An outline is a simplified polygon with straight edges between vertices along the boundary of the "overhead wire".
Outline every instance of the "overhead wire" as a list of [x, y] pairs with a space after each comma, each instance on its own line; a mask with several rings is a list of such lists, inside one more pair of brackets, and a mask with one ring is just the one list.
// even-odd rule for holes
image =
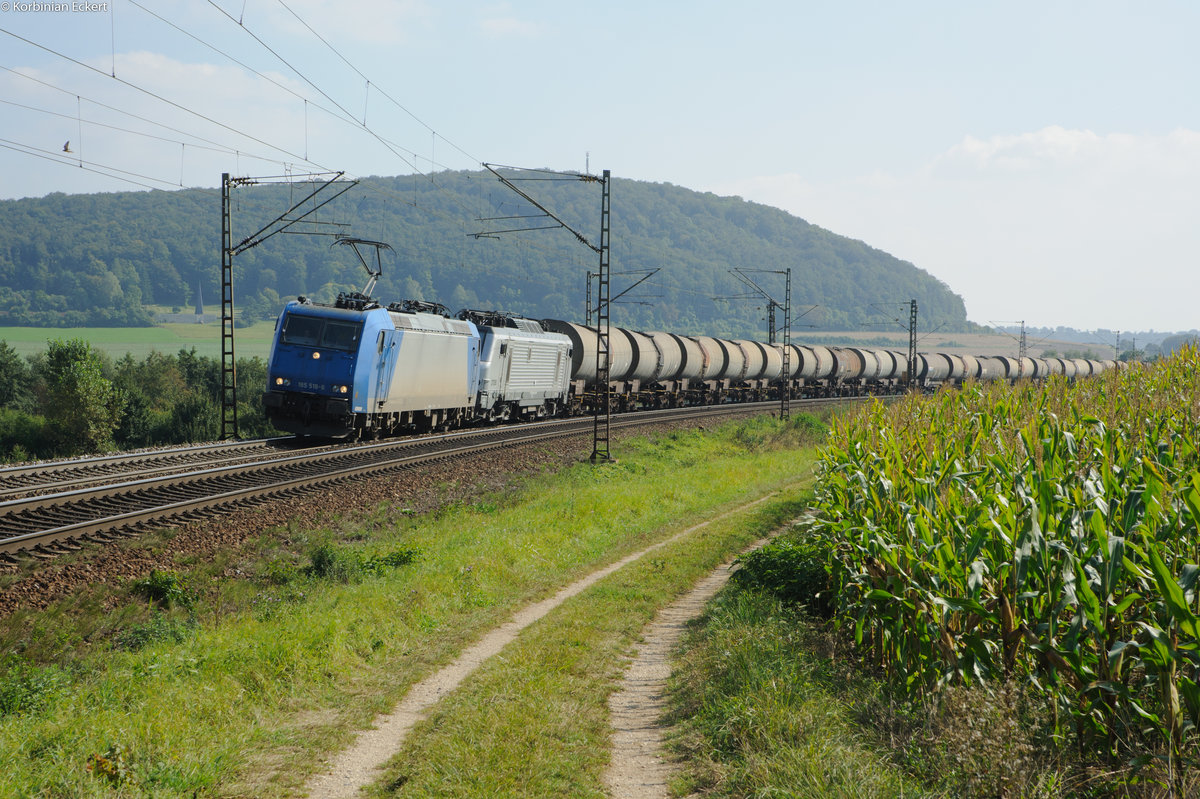
[[[419, 168], [413, 161], [401, 154], [400, 149], [417, 159], [415, 152], [390, 141], [365, 122], [360, 122], [349, 110], [330, 95], [262, 38], [244, 24], [243, 20], [235, 18], [211, 0], [208, 0], [209, 4], [227, 19], [235, 24], [256, 42], [275, 57], [298, 77], [341, 111], [341, 119], [368, 133], [413, 171], [426, 179], [437, 188], [442, 188], [434, 178]], [[290, 14], [331, 50], [352, 69], [370, 83], [368, 78], [291, 9], [285, 6]], [[431, 132], [436, 132], [393, 99], [376, 85], [377, 90]], [[469, 212], [457, 196], [447, 192], [447, 196], [465, 211]], [[470, 156], [447, 139], [442, 138], [465, 155]], [[368, 185], [368, 188], [381, 188]], [[431, 166], [437, 165], [431, 160]]]
[[33, 41], [1, 27], [0, 32], [112, 80], [168, 105], [226, 130], [293, 157], [297, 162], [313, 164], [329, 172], [328, 168], [304, 158], [302, 155], [292, 152], [284, 147], [270, 143], [251, 134], [221, 122], [186, 106], [166, 98], [157, 93], [114, 75], [109, 75], [93, 66], [39, 43]]
[[[294, 65], [244, 25], [244, 13], [242, 20], [234, 18], [210, 0], [210, 4], [275, 57], [309, 86], [337, 108], [338, 113], [304, 96], [190, 32], [135, 0], [129, 0], [131, 4], [173, 29], [306, 103], [311, 103], [333, 118], [349, 123], [368, 132], [411, 169], [424, 177], [441, 190], [446, 191], [433, 176], [425, 173], [399, 151], [406, 153], [414, 159], [422, 157], [415, 152], [383, 136], [368, 125], [360, 124], [353, 114], [318, 86]], [[189, 108], [128, 80], [116, 76], [114, 64], [113, 74], [108, 74], [99, 69], [46, 45], [31, 40], [12, 31], [0, 28], [0, 32], [64, 60], [108, 78], [167, 105], [180, 110], [239, 136], [261, 144], [270, 149], [292, 157], [299, 163], [310, 164], [328, 172], [328, 168], [310, 159], [307, 152], [300, 154]], [[116, 107], [66, 90], [43, 80], [7, 67], [0, 68], [53, 89], [86, 100], [90, 103], [129, 117], [211, 145], [208, 149], [280, 164], [287, 166], [288, 162], [244, 151]], [[375, 87], [376, 92], [458, 152], [478, 163], [477, 159], [458, 145], [435, 130], [369, 78], [285, 3], [280, 4], [323, 44], [357, 74]], [[131, 175], [166, 186], [175, 187], [175, 183], [146, 175], [95, 163], [98, 168], [88, 170], [117, 179], [128, 180], [120, 175]], [[89, 125], [101, 125], [114, 130], [179, 144], [186, 150], [188, 144], [197, 147], [193, 142], [170, 139], [88, 120]], [[34, 155], [54, 162], [83, 166], [79, 159], [68, 161], [48, 155], [40, 155], [34, 152], [37, 148], [15, 142], [8, 149]], [[413, 202], [382, 186], [369, 183], [364, 188], [388, 195], [415, 206]], [[518, 246], [550, 253], [558, 248], [523, 239]], [[470, 215], [472, 210], [462, 205], [460, 197], [453, 193], [445, 192]], [[432, 208], [426, 208], [430, 213], [449, 219], [454, 217]], [[149, 188], [154, 187], [131, 179], [131, 183]], [[32, 110], [52, 114], [56, 112], [28, 107]], [[446, 166], [429, 159], [432, 166]], [[83, 124], [82, 114], [76, 118]], [[564, 180], [576, 178], [559, 177]]]
[[134, 176], [143, 180], [153, 181], [171, 188], [176, 188], [175, 184], [155, 177], [100, 164], [90, 161], [83, 161], [76, 159], [65, 159], [57, 157], [57, 153], [30, 146], [22, 143], [0, 138], [0, 147], [65, 165], [80, 168], [84, 170], [152, 189], [157, 187], [125, 176]]
[[423, 121], [404, 105], [400, 103], [362, 72], [318, 32], [314, 29], [282, 0], [277, 0], [282, 7], [307, 29], [344, 63], [367, 82], [368, 87], [374, 85], [377, 91], [399, 109], [410, 116], [413, 120], [424, 127], [434, 135], [474, 162], [479, 163], [479, 159], [467, 152]]
[[49, 82], [25, 73], [0, 65], [0, 69], [11, 73], [17, 76], [55, 90], [72, 97], [81, 97], [91, 104], [160, 128], [175, 133], [212, 145], [214, 149], [283, 165], [287, 162], [254, 154], [238, 148], [229, 147], [194, 133], [188, 132], [143, 116], [57, 86]]
[[[116, 131], [172, 144], [189, 145], [194, 148], [226, 154], [235, 154], [240, 152], [235, 149], [223, 146], [206, 146], [122, 127], [79, 116], [75, 116], [8, 100], [0, 99], [0, 104], [8, 105], [42, 114], [80, 122], [92, 126]], [[249, 155], [243, 151], [240, 155]]]

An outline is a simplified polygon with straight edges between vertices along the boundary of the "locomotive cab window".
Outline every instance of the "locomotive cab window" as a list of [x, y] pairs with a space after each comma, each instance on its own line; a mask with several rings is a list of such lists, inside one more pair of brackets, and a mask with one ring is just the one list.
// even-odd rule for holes
[[339, 350], [352, 351], [356, 349], [361, 329], [361, 324], [339, 322], [330, 320], [325, 322], [325, 327], [321, 339], [321, 346]]
[[356, 349], [362, 327], [361, 323], [343, 322], [296, 314], [288, 315], [281, 336], [282, 343], [292, 345], [310, 347], [317, 346], [325, 348], [352, 351]]
[[324, 320], [317, 318], [302, 315], [290, 314], [285, 321], [282, 336], [283, 343], [302, 346], [314, 346], [319, 342]]

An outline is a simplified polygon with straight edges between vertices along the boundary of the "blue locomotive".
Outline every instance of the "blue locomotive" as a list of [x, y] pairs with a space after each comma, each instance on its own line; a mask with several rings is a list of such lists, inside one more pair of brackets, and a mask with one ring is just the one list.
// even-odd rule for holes
[[544, 332], [538, 322], [495, 312], [462, 310], [455, 319], [442, 305], [411, 300], [384, 306], [361, 293], [341, 294], [333, 305], [319, 304], [302, 297], [286, 305], [278, 320], [268, 365], [268, 383], [263, 399], [268, 420], [278, 429], [305, 436], [371, 438], [406, 431], [432, 431], [483, 421], [538, 418], [556, 413], [567, 400], [571, 362], [571, 341], [564, 335]]

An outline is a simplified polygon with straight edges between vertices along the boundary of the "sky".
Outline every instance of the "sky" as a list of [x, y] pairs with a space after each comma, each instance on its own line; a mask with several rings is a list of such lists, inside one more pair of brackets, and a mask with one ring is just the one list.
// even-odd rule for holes
[[121, 0], [55, 3], [0, 0], [0, 199], [70, 193], [220, 185], [221, 174], [267, 176], [343, 170], [351, 177], [480, 168], [482, 162], [614, 175], [613, 218], [620, 214], [619, 179], [660, 182], [766, 204], [914, 263], [962, 295], [971, 321], [1127, 331], [1199, 329], [1196, 295], [1200, 285], [1200, 3], [1126, 0], [949, 1], [663, 0], [576, 2], [569, 0]]

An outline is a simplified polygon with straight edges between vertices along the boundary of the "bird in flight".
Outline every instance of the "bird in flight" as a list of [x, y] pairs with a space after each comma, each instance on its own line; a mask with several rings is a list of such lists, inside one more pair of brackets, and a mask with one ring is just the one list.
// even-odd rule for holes
[[70, 149], [70, 144], [69, 139], [63, 146], [62, 150], [66, 153], [70, 153], [74, 152]]

